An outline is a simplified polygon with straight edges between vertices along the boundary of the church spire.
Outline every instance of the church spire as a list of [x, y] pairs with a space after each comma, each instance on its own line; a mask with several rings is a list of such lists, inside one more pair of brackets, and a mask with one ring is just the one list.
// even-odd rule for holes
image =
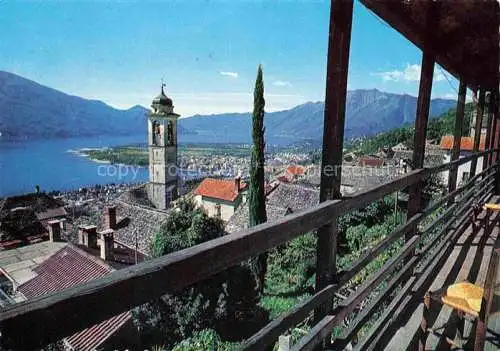
[[161, 95], [167, 96], [166, 95], [164, 91], [164, 87], [166, 87], [166, 83], [165, 85], [164, 81], [162, 77], [161, 82]]

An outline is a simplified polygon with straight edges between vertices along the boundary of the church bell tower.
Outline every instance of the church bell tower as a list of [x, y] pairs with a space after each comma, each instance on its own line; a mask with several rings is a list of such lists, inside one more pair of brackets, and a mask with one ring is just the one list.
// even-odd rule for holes
[[148, 139], [149, 161], [149, 174], [148, 195], [151, 202], [159, 209], [167, 209], [172, 201], [178, 198], [177, 152], [177, 120], [180, 116], [173, 112], [173, 104], [171, 99], [167, 97], [164, 91], [164, 84], [162, 84], [161, 93], [153, 101], [151, 106], [152, 110], [148, 116]]

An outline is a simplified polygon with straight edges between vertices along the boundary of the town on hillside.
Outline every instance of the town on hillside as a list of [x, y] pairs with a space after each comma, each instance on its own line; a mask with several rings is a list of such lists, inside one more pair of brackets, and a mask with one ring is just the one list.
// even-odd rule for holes
[[86, 2], [70, 1], [30, 2], [0, 1], [0, 160], [0, 351], [106, 351], [129, 350], [178, 351], [424, 351], [429, 350], [500, 351], [500, 1], [491, 0], [391, 0], [333, 0], [329, 1], [224, 1]]
[[[148, 148], [149, 182], [145, 183], [95, 186], [72, 191], [47, 193], [39, 189], [29, 194], [3, 198], [0, 203], [0, 270], [2, 277], [0, 288], [0, 306], [4, 307], [76, 285], [141, 262], [154, 256], [154, 238], [187, 201], [207, 216], [219, 220], [225, 233], [236, 233], [249, 227], [249, 181], [250, 159], [244, 154], [184, 159], [178, 160], [177, 122], [179, 115], [174, 112], [172, 99], [165, 95], [163, 85], [160, 94], [153, 99], [148, 119]], [[265, 181], [264, 188], [267, 222], [274, 222], [292, 213], [303, 211], [318, 204], [321, 173], [321, 166], [314, 153], [298, 147], [293, 150], [267, 152], [264, 165]], [[342, 167], [341, 190], [342, 196], [349, 197], [359, 192], [382, 184], [412, 171], [412, 147], [405, 142], [377, 147], [375, 152], [364, 154], [358, 146], [371, 141], [364, 140], [344, 150]], [[138, 345], [140, 338], [134, 325], [133, 311], [128, 311], [61, 340], [65, 347], [77, 350], [100, 348], [108, 349], [123, 344]], [[437, 166], [450, 161], [454, 138], [444, 134], [440, 140], [426, 140], [424, 166]], [[461, 155], [466, 157], [473, 149], [474, 137], [464, 136], [461, 141]], [[465, 182], [469, 176], [470, 162], [459, 166], [457, 183]], [[198, 172], [198, 176], [187, 180], [179, 175], [178, 167]], [[409, 196], [403, 192], [395, 199], [397, 208], [404, 209]], [[447, 187], [448, 172], [443, 172], [437, 182], [441, 188]], [[479, 150], [484, 150], [486, 127], [482, 126]], [[476, 135], [473, 126], [468, 134]]]

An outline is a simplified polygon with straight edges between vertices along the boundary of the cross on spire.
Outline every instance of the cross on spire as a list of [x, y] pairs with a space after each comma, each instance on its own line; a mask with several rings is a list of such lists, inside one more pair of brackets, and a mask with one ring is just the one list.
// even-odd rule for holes
[[166, 87], [166, 83], [165, 85], [164, 80], [165, 79], [161, 78], [161, 92], [164, 96], [165, 95], [164, 91], [164, 87]]

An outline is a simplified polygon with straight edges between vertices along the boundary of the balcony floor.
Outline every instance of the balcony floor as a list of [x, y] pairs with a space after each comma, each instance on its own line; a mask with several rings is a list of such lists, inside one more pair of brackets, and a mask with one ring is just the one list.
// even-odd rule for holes
[[[451, 253], [430, 285], [426, 285], [426, 291], [433, 291], [454, 283], [466, 280], [483, 286], [486, 276], [489, 263], [495, 244], [499, 238], [499, 225], [500, 214], [492, 214], [490, 221], [496, 223], [490, 233], [485, 233], [484, 226], [485, 211], [478, 217], [482, 220], [480, 226], [475, 232], [470, 224], [455, 244]], [[429, 322], [431, 327], [436, 330], [436, 334], [429, 334], [426, 345], [426, 350], [473, 350], [473, 340], [469, 337], [472, 327], [472, 323], [466, 321], [465, 325], [464, 338], [460, 339], [456, 331], [454, 316], [450, 307], [434, 303], [431, 310], [433, 313]], [[403, 315], [403, 320], [397, 324], [402, 326], [390, 328], [392, 337], [388, 342], [377, 345], [376, 349], [392, 350], [396, 351], [405, 350], [418, 350], [418, 332], [422, 318], [424, 292], [413, 298], [413, 303], [410, 303]], [[490, 313], [486, 338], [485, 350], [500, 350], [500, 270], [497, 270], [497, 276], [492, 308]], [[451, 347], [443, 336], [446, 336], [457, 343], [459, 347]], [[500, 198], [494, 197], [495, 202], [499, 202]]]

